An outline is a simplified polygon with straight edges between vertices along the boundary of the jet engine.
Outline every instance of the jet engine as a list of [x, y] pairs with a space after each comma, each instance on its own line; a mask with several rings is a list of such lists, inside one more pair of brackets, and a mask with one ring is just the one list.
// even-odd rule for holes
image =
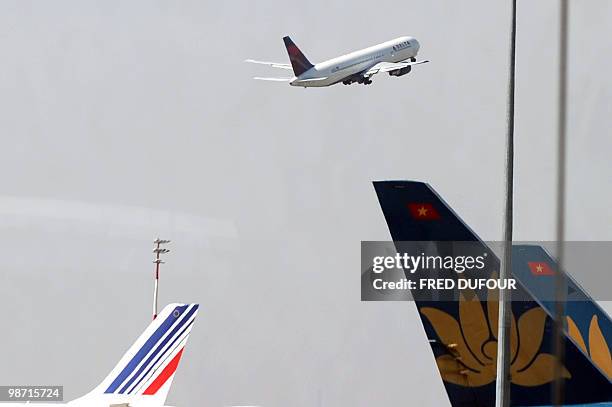
[[411, 66], [408, 66], [406, 67], [391, 71], [389, 71], [389, 75], [392, 76], [396, 76], [398, 77], [407, 74], [411, 71]]

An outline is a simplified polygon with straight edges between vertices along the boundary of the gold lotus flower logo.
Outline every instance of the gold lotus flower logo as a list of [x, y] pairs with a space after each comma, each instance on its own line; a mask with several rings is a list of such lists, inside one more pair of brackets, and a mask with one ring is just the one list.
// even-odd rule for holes
[[[496, 377], [497, 342], [498, 320], [498, 290], [489, 290], [487, 301], [487, 317], [477, 296], [470, 290], [461, 295], [459, 303], [459, 323], [450, 315], [436, 308], [424, 307], [420, 311], [431, 323], [439, 338], [450, 352], [435, 359], [444, 381], [467, 387], [477, 387], [486, 385], [494, 381]], [[512, 383], [522, 386], [538, 386], [551, 382], [554, 378], [555, 356], [545, 353], [538, 353], [543, 339], [546, 316], [545, 310], [537, 306], [522, 314], [517, 322], [512, 314], [510, 346], [511, 350], [511, 364], [510, 371]], [[571, 378], [570, 374], [564, 366], [562, 374], [564, 378]]]
[[604, 372], [610, 380], [612, 377], [612, 359], [611, 354], [604, 336], [599, 326], [597, 315], [593, 315], [589, 327], [589, 333], [588, 340], [589, 346], [588, 350], [585, 342], [579, 329], [571, 317], [567, 316], [568, 330], [569, 335], [582, 350], [587, 355], [591, 358], [592, 362]]

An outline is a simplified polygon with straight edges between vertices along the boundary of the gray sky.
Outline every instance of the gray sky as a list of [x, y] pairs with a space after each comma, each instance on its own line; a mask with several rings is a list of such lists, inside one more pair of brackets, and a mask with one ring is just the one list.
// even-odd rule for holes
[[[359, 241], [390, 239], [370, 181], [374, 179], [416, 179], [430, 182], [484, 239], [495, 240], [501, 236], [509, 2], [482, 0], [361, 1], [347, 2], [313, 0], [294, 4], [281, 1], [236, 2], [86, 1], [36, 2], [17, 0], [0, 2], [0, 121], [2, 125], [0, 216], [3, 252], [0, 303], [4, 310], [0, 378], [2, 384], [64, 384], [67, 399], [78, 396], [100, 382], [150, 319], [151, 241], [158, 235], [175, 241], [163, 274], [161, 302], [196, 301], [203, 306], [170, 396], [170, 405], [349, 406], [445, 405], [447, 399], [413, 303], [359, 303]], [[567, 237], [574, 240], [611, 240], [610, 150], [609, 119], [612, 115], [612, 46], [609, 39], [612, 4], [606, 0], [571, 3], [569, 158]], [[517, 66], [516, 240], [554, 239], [555, 110], [557, 9], [555, 1], [520, 2]], [[289, 33], [311, 60], [318, 61], [402, 35], [413, 35], [421, 42], [421, 56], [433, 61], [402, 78], [374, 77], [374, 85], [305, 90], [251, 80], [251, 76], [278, 74], [266, 68], [241, 63], [246, 58], [287, 61], [281, 37]]]

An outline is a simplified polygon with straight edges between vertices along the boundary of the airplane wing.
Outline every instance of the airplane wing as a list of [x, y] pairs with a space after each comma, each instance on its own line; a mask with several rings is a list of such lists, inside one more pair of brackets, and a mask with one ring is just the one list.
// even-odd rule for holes
[[268, 81], [284, 82], [288, 82], [292, 80], [292, 78], [284, 78], [266, 77], [254, 77], [253, 79], [257, 80]]
[[245, 62], [264, 65], [270, 66], [276, 68], [291, 70], [292, 70], [292, 68], [290, 64], [286, 63], [280, 63], [263, 61], [259, 61], [251, 59], [246, 59]]
[[423, 61], [390, 63], [391, 62], [381, 62], [375, 65], [364, 73], [363, 76], [370, 77], [378, 73], [383, 73], [397, 70], [411, 66], [417, 65], [429, 62], [428, 60], [421, 60]]

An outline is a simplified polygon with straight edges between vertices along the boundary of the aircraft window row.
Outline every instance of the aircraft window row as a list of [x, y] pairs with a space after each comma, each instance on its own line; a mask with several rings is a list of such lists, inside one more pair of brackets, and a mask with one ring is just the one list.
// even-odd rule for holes
[[349, 68], [362, 63], [377, 59], [385, 55], [382, 51], [381, 53], [377, 54], [356, 62], [349, 65], [343, 66], [345, 67], [337, 66], [331, 70], [335, 72]]

